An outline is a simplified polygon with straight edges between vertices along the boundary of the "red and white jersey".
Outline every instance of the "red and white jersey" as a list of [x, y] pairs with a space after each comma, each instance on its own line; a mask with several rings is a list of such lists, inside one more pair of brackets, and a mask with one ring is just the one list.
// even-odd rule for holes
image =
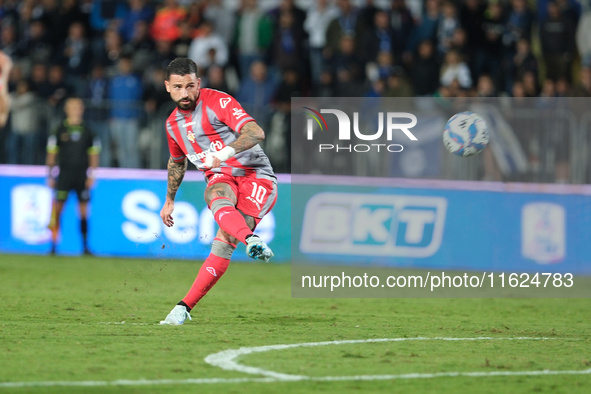
[[204, 163], [207, 153], [220, 150], [234, 141], [238, 138], [241, 128], [247, 123], [254, 120], [233, 97], [223, 92], [212, 89], [202, 88], [194, 110], [190, 111], [183, 111], [176, 108], [166, 120], [167, 139], [171, 156], [176, 161], [181, 161], [186, 157], [200, 170], [204, 171], [208, 177], [211, 173], [223, 173], [234, 176], [253, 176], [260, 178], [275, 179], [273, 170], [268, 158], [258, 144], [247, 150], [238, 153], [233, 157], [223, 162], [219, 168], [209, 169], [204, 167]]

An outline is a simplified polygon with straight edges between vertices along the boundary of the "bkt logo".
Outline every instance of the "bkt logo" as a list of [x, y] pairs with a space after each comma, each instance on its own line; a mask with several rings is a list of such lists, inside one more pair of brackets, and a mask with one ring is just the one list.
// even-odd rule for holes
[[300, 247], [302, 252], [321, 254], [414, 257], [429, 257], [437, 252], [441, 244], [444, 229], [447, 200], [441, 197], [360, 194], [346, 193], [319, 193], [310, 199], [306, 207], [302, 231]]
[[[314, 140], [314, 123], [318, 124], [320, 131], [328, 131], [328, 126], [323, 114], [331, 114], [337, 117], [338, 125], [338, 139], [341, 141], [350, 141], [352, 138], [352, 132], [357, 139], [364, 141], [375, 141], [381, 138], [386, 130], [386, 139], [391, 142], [395, 131], [401, 131], [410, 141], [417, 141], [416, 136], [409, 130], [417, 124], [417, 118], [414, 114], [403, 112], [379, 112], [377, 122], [377, 131], [370, 133], [364, 133], [360, 131], [359, 120], [359, 112], [353, 112], [353, 121], [352, 123], [348, 114], [343, 111], [336, 109], [320, 109], [320, 112], [308, 107], [302, 107], [307, 110], [306, 114], [311, 117], [307, 121], [306, 135], [308, 140]], [[403, 146], [399, 144], [372, 143], [372, 144], [339, 145], [329, 144], [319, 144], [319, 152], [330, 150], [338, 151], [361, 152], [377, 151], [402, 152]]]

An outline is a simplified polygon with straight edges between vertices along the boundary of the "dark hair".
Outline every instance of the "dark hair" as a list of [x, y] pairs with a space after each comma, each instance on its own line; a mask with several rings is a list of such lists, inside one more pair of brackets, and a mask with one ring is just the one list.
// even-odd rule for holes
[[189, 74], [194, 74], [198, 77], [198, 68], [195, 62], [188, 58], [177, 58], [170, 62], [171, 63], [167, 66], [166, 73], [166, 80], [169, 80], [172, 74], [183, 76]]

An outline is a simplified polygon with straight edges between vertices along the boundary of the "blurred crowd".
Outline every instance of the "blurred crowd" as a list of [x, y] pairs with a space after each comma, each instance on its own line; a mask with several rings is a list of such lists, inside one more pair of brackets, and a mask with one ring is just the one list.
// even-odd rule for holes
[[267, 132], [266, 149], [278, 172], [289, 171], [289, 148], [290, 100], [292, 96], [358, 96], [381, 97], [437, 96], [591, 97], [591, 0], [394, 0], [385, 2], [341, 0], [296, 1], [145, 0], [0, 0], [0, 49], [13, 58], [14, 65], [10, 78], [13, 106], [10, 120], [0, 135], [0, 163], [43, 164], [48, 130], [60, 122], [64, 100], [74, 95], [85, 99], [88, 122], [102, 140], [101, 165], [132, 168], [163, 167], [149, 161], [152, 152], [166, 142], [146, 130], [161, 128], [172, 106], [163, 83], [165, 66], [176, 57], [189, 57], [199, 64], [203, 86], [226, 91], [234, 95]]

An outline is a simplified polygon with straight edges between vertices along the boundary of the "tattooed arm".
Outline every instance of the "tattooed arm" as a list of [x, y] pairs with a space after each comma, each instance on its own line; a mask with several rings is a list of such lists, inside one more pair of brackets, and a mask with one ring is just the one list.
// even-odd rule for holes
[[261, 127], [255, 121], [250, 121], [241, 127], [240, 135], [236, 140], [221, 150], [210, 155], [206, 159], [205, 163], [206, 167], [213, 168], [219, 167], [222, 162], [232, 157], [236, 154], [251, 148], [253, 147], [265, 139], [265, 134]]
[[187, 159], [180, 163], [175, 162], [172, 157], [170, 157], [167, 166], [168, 172], [167, 191], [166, 200], [160, 214], [164, 224], [171, 228], [174, 224], [173, 217], [171, 216], [174, 209], [174, 200], [179, 187], [183, 180], [187, 167]]
[[251, 148], [261, 142], [265, 139], [265, 134], [261, 127], [254, 121], [251, 121], [245, 124], [244, 124], [240, 131], [240, 136], [233, 142], [228, 145], [233, 148], [234, 148], [236, 153], [238, 153]]

